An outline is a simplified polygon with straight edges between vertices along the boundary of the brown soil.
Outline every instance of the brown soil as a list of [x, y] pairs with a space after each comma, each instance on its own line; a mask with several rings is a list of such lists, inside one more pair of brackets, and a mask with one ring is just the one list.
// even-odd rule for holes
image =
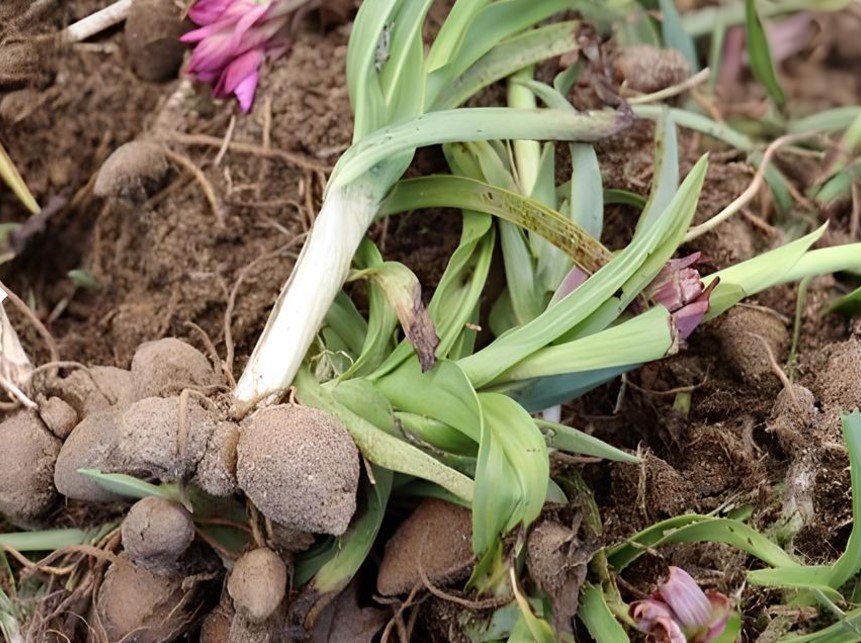
[[[86, 455], [97, 460], [128, 407], [148, 416], [151, 406], [171, 404], [170, 413], [180, 414], [177, 397], [153, 403], [148, 395], [180, 393], [155, 388], [129, 395], [131, 360], [142, 343], [170, 336], [182, 338], [206, 353], [235, 356], [227, 379], [200, 362], [182, 374], [182, 384], [215, 385], [240, 374], [319, 205], [327, 171], [351, 140], [351, 116], [343, 71], [349, 27], [322, 28], [310, 17], [300, 30], [290, 53], [264, 71], [253, 112], [246, 117], [175, 75], [160, 83], [136, 77], [120, 29], [83, 46], [24, 48], [0, 62], [0, 138], [41, 205], [61, 196], [66, 204], [21, 242], [17, 259], [0, 268], [0, 278], [30, 303], [57, 343], [60, 359], [112, 367], [96, 391], [86, 377], [69, 375], [61, 394], [47, 386], [44, 398], [59, 400], [25, 422], [50, 449], [78, 422], [85, 417], [97, 439]], [[705, 513], [752, 505], [754, 525], [772, 527], [791, 503], [810, 506], [790, 535], [792, 551], [813, 562], [829, 562], [841, 551], [850, 531], [847, 460], [835, 414], [861, 403], [861, 339], [844, 317], [820, 315], [821, 306], [846, 287], [827, 276], [811, 282], [801, 320], [796, 383], [806, 388], [791, 396], [773, 370], [768, 351], [783, 366], [790, 347], [798, 288], [790, 284], [760, 295], [723, 320], [698, 330], [678, 356], [644, 367], [566, 407], [566, 421], [620, 447], [642, 452], [642, 466], [596, 463], [582, 468], [602, 513], [604, 543], [612, 543], [662, 519], [688, 512]], [[859, 103], [861, 54], [848, 39], [823, 39], [813, 55], [786, 63], [786, 87], [799, 111]], [[429, 296], [460, 233], [455, 213], [435, 212], [397, 217], [371, 231], [386, 253], [413, 268]], [[540, 536], [529, 543], [535, 582], [550, 593], [568, 591], [582, 583], [582, 555], [596, 546], [570, 521], [542, 522]], [[625, 577], [646, 591], [668, 563], [684, 566], [694, 575], [711, 570], [714, 587], [731, 594], [741, 586], [748, 559], [726, 546], [676, 546], [643, 556]], [[702, 250], [708, 270], [722, 268], [782, 242], [771, 207], [758, 201], [748, 214], [688, 245], [687, 251]], [[606, 185], [644, 193], [652, 177], [652, 126], [640, 123], [598, 146]], [[97, 607], [108, 631], [120, 635], [138, 623], [161, 620], [165, 602], [176, 603], [186, 590], [180, 579], [159, 577], [123, 558], [111, 565], [103, 585], [119, 584], [119, 576], [132, 575], [148, 592], [134, 623], [115, 618], [105, 597]], [[713, 154], [696, 221], [718, 212], [748, 186], [753, 170], [738, 155]], [[205, 416], [211, 441], [194, 444], [196, 463], [207, 456], [218, 462], [212, 487], [232, 489], [236, 463], [220, 445], [237, 443], [237, 428]], [[422, 621], [433, 640], [458, 640], [457, 610], [437, 597], [423, 603]], [[19, 41], [49, 32], [103, 5], [95, 0], [75, 0], [36, 18]], [[118, 147], [135, 140], [144, 141], [152, 157], [144, 170], [124, 165], [98, 185], [99, 169]], [[466, 536], [458, 510], [447, 508], [441, 524], [419, 515], [415, 538], [434, 537], [428, 525], [461, 543]], [[615, 205], [607, 211], [607, 244], [616, 248], [630, 238], [633, 210]], [[27, 322], [10, 308], [10, 316], [36, 363], [49, 361], [49, 348]], [[33, 461], [31, 493], [47, 506], [57, 501], [44, 487], [37, 456], [15, 447], [0, 457]], [[421, 561], [427, 574], [440, 584], [461, 578], [462, 556], [431, 573], [442, 556]], [[48, 516], [54, 527], [85, 523], [94, 515], [74, 502]], [[746, 632], [754, 639], [767, 596], [747, 589]], [[846, 242], [852, 205], [844, 203], [827, 212], [804, 215], [829, 219]], [[686, 171], [707, 146], [699, 137], [681, 133], [682, 168]], [[1, 222], [24, 222], [28, 215], [6, 190], [0, 190]], [[17, 522], [28, 525], [35, 509], [17, 499], [0, 498], [0, 506]], [[336, 605], [347, 614], [370, 609], [375, 580], [363, 578], [357, 605]], [[415, 569], [380, 590], [383, 595], [407, 591], [416, 584]], [[172, 366], [159, 359], [148, 364], [152, 386], [179, 376], [159, 374]], [[437, 150], [420, 153], [416, 166], [435, 169], [442, 164]], [[96, 284], [92, 289], [69, 278], [69, 270], [90, 272]], [[672, 409], [678, 390], [692, 395], [688, 413]], [[22, 26], [7, 22], [0, 8], [0, 42]], [[562, 556], [566, 574], [559, 578], [543, 568]], [[26, 420], [5, 414], [0, 429], [10, 431]], [[739, 84], [749, 106], [759, 90], [746, 81]], [[199, 606], [198, 596], [184, 596], [188, 613]], [[218, 151], [228, 132], [234, 148]], [[111, 401], [100, 397], [102, 389], [118, 393]], [[194, 178], [184, 163], [198, 167], [202, 176]], [[346, 523], [321, 530], [341, 534]], [[379, 625], [379, 613], [370, 610], [367, 617]], [[165, 632], [182, 625], [167, 619]]]

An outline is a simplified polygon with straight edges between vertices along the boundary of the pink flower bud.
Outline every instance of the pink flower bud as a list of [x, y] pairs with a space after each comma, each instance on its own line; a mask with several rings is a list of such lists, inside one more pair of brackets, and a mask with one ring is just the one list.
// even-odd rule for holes
[[266, 56], [276, 57], [284, 53], [289, 45], [289, 25], [292, 12], [296, 7], [296, 0], [198, 0], [189, 10], [189, 17], [202, 27], [182, 35], [182, 42], [196, 43], [187, 70], [199, 81], [213, 84], [213, 95], [223, 98], [235, 94], [243, 111], [247, 113], [251, 108], [259, 79], [259, 69]]
[[630, 607], [630, 613], [638, 628], [648, 634], [648, 640], [654, 643], [709, 643], [722, 635], [726, 628], [731, 608], [729, 598], [718, 592], [703, 592], [695, 581], [687, 572], [677, 567], [670, 567], [670, 576], [650, 598], [633, 602]]

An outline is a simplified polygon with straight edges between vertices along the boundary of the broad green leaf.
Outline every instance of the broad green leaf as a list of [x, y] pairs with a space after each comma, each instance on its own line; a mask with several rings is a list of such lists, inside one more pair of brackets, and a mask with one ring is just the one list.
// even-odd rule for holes
[[681, 52], [687, 61], [692, 72], [697, 72], [700, 68], [696, 53], [694, 40], [684, 29], [674, 0], [658, 0], [661, 13], [661, 28], [664, 44]]
[[542, 236], [555, 246], [561, 249], [578, 265], [588, 272], [595, 272], [612, 259], [612, 254], [584, 230], [554, 210], [535, 200], [481, 181], [459, 176], [430, 176], [398, 182], [379, 208], [382, 215], [415, 208], [454, 207], [492, 214]]
[[606, 204], [616, 204], [627, 205], [642, 209], [647, 205], [647, 199], [640, 195], [625, 189], [613, 188], [608, 188], [604, 190], [603, 199]]
[[397, 411], [394, 415], [401, 431], [409, 437], [411, 441], [419, 441], [433, 448], [457, 454], [474, 456], [477, 452], [477, 442], [468, 437], [464, 433], [441, 421], [422, 414], [405, 411]]
[[861, 114], [861, 106], [843, 106], [817, 112], [808, 116], [790, 121], [787, 125], [787, 132], [793, 134], [815, 131], [821, 131], [825, 133], [832, 133], [844, 130], [850, 126]]
[[546, 498], [549, 473], [549, 460], [543, 436], [527, 412], [507, 396], [491, 393], [478, 394], [482, 418], [473, 507], [473, 551], [478, 555], [486, 551], [495, 540], [519, 524], [529, 525], [539, 514]]
[[[382, 167], [385, 161], [407, 154], [411, 155], [417, 147], [452, 142], [503, 139], [572, 140], [593, 142], [614, 134], [627, 125], [627, 117], [623, 114], [607, 110], [579, 113], [557, 110], [487, 107], [483, 108], [464, 108], [426, 113], [408, 122], [384, 127], [361, 139], [342, 155], [332, 173], [327, 190], [352, 184], [368, 172], [372, 178], [380, 175], [384, 171], [375, 169], [378, 164]], [[386, 166], [385, 178], [395, 173]]]
[[456, 0], [432, 44], [427, 57], [426, 67], [428, 72], [432, 72], [448, 63], [454, 56], [463, 39], [464, 33], [477, 15], [489, 4], [492, 0]]
[[783, 276], [779, 283], [783, 283], [800, 280], [804, 277], [846, 271], [855, 274], [861, 274], [861, 243], [855, 243], [816, 249], [804, 254], [798, 261], [793, 264]]
[[570, 21], [545, 26], [525, 32], [499, 44], [468, 68], [462, 75], [449, 85], [442, 88], [431, 108], [432, 110], [449, 109], [459, 106], [482, 89], [493, 83], [509, 76], [520, 69], [564, 53], [577, 47], [576, 33], [580, 22]]
[[656, 120], [653, 181], [649, 196], [636, 226], [637, 230], [650, 227], [668, 206], [678, 189], [680, 172], [676, 125], [668, 111], [664, 109]]
[[431, 456], [391, 435], [384, 430], [377, 427], [336, 401], [329, 392], [325, 391], [307, 370], [301, 368], [294, 382], [299, 400], [305, 404], [326, 411], [345, 426], [365, 458], [381, 467], [427, 479], [436, 483], [467, 501], [471, 501], [473, 494], [473, 482], [469, 478], [450, 468], [443, 465]]
[[339, 292], [335, 300], [326, 315], [326, 323], [339, 336], [349, 349], [353, 356], [358, 356], [362, 349], [368, 329], [368, 324], [359, 312], [350, 298], [344, 292]]
[[87, 469], [83, 468], [77, 470], [78, 473], [96, 483], [104, 489], [115, 494], [126, 497], [140, 499], [152, 496], [156, 496], [178, 501], [182, 497], [176, 484], [167, 484], [157, 485], [149, 483], [129, 475], [116, 473], [104, 473], [97, 469]]
[[838, 312], [846, 315], [855, 316], [861, 314], [861, 288], [858, 288], [853, 291], [832, 301], [828, 307], [828, 311]]
[[629, 639], [624, 629], [619, 623], [608, 606], [601, 588], [591, 583], [586, 583], [581, 590], [580, 597], [580, 603], [577, 616], [583, 623], [595, 641], [610, 643], [628, 643]]
[[422, 24], [433, 0], [420, 0], [409, 2], [401, 2], [392, 15], [388, 53], [388, 58], [383, 64], [379, 75], [387, 110], [387, 122], [398, 122], [413, 118], [423, 112], [425, 83], [424, 72], [424, 56], [422, 36]]
[[[516, 602], [520, 610], [521, 618], [515, 627], [509, 640], [512, 643], [556, 643], [557, 639], [553, 629], [547, 621], [535, 615], [529, 602], [519, 588], [513, 565], [510, 572], [512, 588]], [[526, 630], [519, 634], [518, 630]]]
[[836, 623], [813, 633], [805, 635], [788, 636], [780, 639], [780, 643], [857, 643], [861, 638], [861, 608], [857, 608], [846, 613], [844, 617]]
[[394, 371], [378, 379], [375, 383], [376, 388], [386, 397], [397, 411], [405, 411], [435, 419], [459, 431], [476, 443], [480, 442], [481, 420], [481, 411], [476, 393], [470, 383], [456, 363], [446, 360], [441, 361], [433, 370], [427, 373], [421, 373], [416, 359], [411, 359], [404, 362]]
[[[730, 127], [724, 123], [719, 123], [707, 117], [697, 113], [677, 108], [669, 108], [668, 113], [673, 122], [679, 126], [694, 130], [723, 142], [735, 148], [748, 153], [756, 152], [756, 143], [748, 136]], [[657, 120], [664, 117], [668, 109], [662, 105], [637, 104], [631, 107], [637, 117]]]
[[800, 566], [782, 567], [749, 571], [746, 578], [752, 585], [805, 590], [815, 590], [820, 591], [828, 598], [833, 601], [842, 602], [843, 598], [839, 592], [828, 584], [831, 570], [830, 566]]
[[765, 88], [773, 100], [781, 107], [785, 101], [785, 96], [777, 77], [764, 28], [758, 13], [755, 0], [745, 0], [745, 24], [747, 39], [747, 48], [751, 69], [755, 77]]

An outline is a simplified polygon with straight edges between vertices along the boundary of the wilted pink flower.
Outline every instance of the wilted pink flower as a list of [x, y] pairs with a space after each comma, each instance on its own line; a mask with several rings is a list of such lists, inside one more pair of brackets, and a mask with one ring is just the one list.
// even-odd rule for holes
[[701, 258], [701, 253], [697, 252], [686, 257], [669, 260], [646, 290], [647, 297], [667, 308], [672, 314], [678, 336], [686, 340], [702, 320], [708, 310], [711, 292], [718, 282], [714, 279], [708, 288], [704, 288], [698, 271], [693, 267]]
[[659, 587], [652, 597], [632, 603], [629, 612], [640, 630], [646, 633], [651, 643], [709, 643], [719, 637], [726, 628], [731, 609], [729, 599], [724, 595], [716, 591], [703, 592], [691, 576], [680, 568], [671, 566], [669, 579]]
[[184, 34], [181, 38], [182, 42], [196, 43], [187, 71], [200, 81], [213, 84], [213, 95], [223, 98], [235, 94], [243, 111], [248, 112], [252, 105], [259, 78], [259, 69], [265, 56], [276, 57], [282, 55], [289, 46], [289, 24], [292, 14], [300, 4], [295, 0], [197, 0], [188, 12], [189, 18], [202, 27]]

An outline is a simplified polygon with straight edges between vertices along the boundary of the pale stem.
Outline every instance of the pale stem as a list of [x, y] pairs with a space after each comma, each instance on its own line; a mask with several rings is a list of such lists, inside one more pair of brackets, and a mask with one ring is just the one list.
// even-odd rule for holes
[[112, 4], [68, 26], [64, 31], [65, 38], [70, 42], [74, 43], [83, 41], [125, 20], [130, 11], [133, 0], [118, 0]]
[[234, 394], [238, 412], [245, 410], [252, 404], [290, 385], [315, 337], [335, 297], [344, 283], [354, 255], [377, 210], [378, 202], [373, 190], [365, 186], [355, 184], [330, 190], [291, 275], [281, 292], [264, 330], [238, 383]]

